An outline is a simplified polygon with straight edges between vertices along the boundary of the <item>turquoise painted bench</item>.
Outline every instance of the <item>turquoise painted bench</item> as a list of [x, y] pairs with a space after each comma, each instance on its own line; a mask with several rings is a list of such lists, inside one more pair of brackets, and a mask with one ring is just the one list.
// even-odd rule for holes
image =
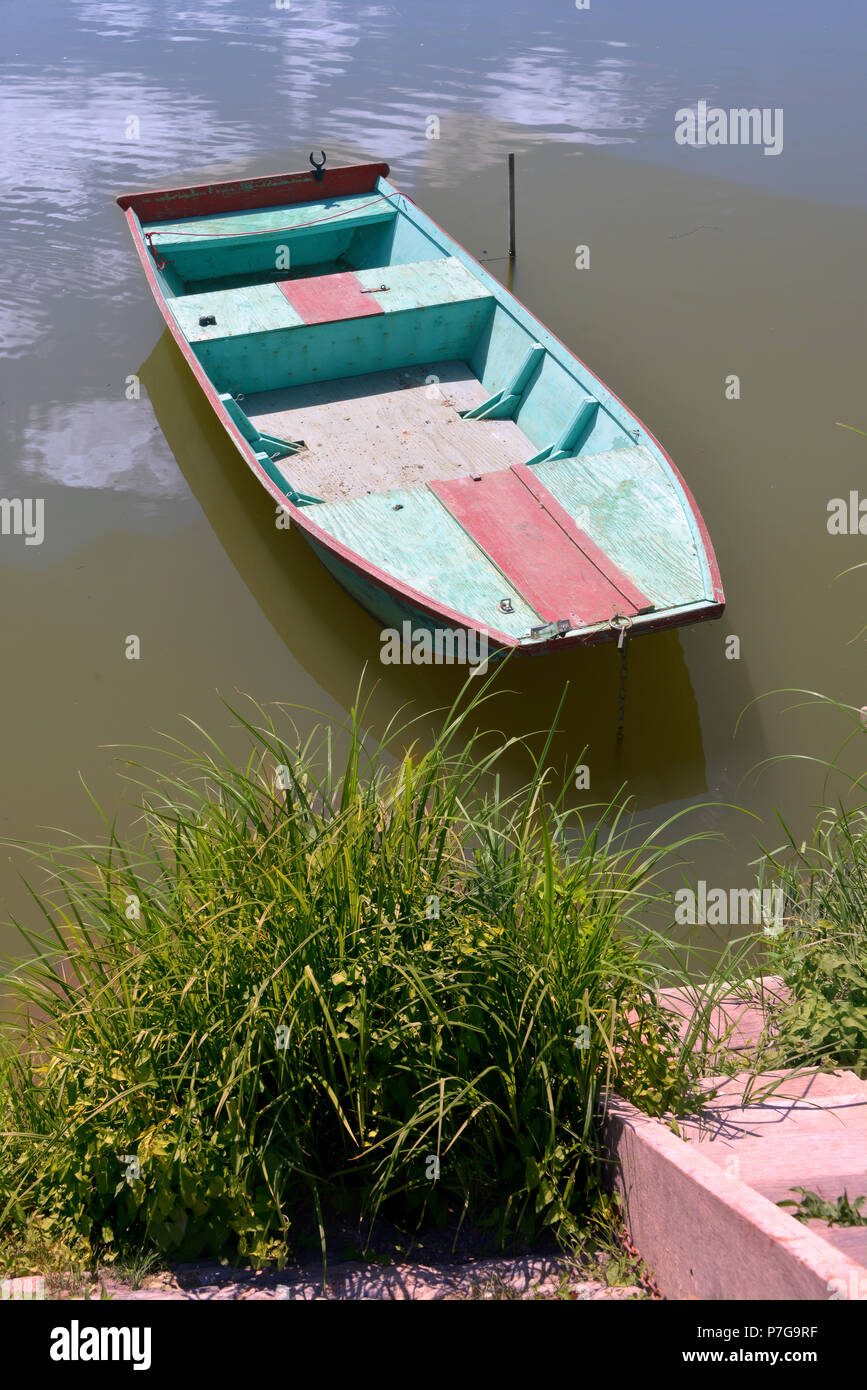
[[[179, 296], [169, 301], [169, 306], [189, 343], [211, 342], [246, 334], [266, 333], [275, 330], [303, 326], [305, 321], [289, 301], [278, 282]], [[493, 301], [493, 297], [455, 257], [353, 272], [355, 278], [385, 315], [477, 300]], [[303, 288], [311, 281], [296, 282]]]
[[206, 342], [215, 342], [246, 335], [268, 333], [274, 330], [298, 326], [304, 322], [288, 302], [276, 283], [213, 291], [178, 297], [168, 301], [168, 305], [188, 342], [194, 345]]
[[391, 221], [397, 216], [391, 202], [374, 199], [373, 195], [368, 194], [241, 212], [142, 225], [145, 235], [151, 237], [155, 248], [164, 255], [184, 250], [208, 247], [216, 240], [232, 242], [253, 239], [270, 231], [296, 232], [306, 230], [315, 233], [331, 225], [347, 228]]
[[414, 362], [463, 358], [469, 353], [487, 316], [493, 312], [494, 296], [455, 257], [444, 258], [353, 272], [358, 287], [372, 297], [363, 302], [373, 310], [358, 317], [350, 305], [347, 317], [307, 322], [288, 299], [282, 286], [311, 288], [313, 279], [257, 285], [181, 296], [167, 301], [182, 331], [221, 392], [251, 392], [409, 365]]
[[365, 234], [394, 223], [397, 215], [392, 204], [369, 194], [211, 217], [145, 224], [142, 229], [156, 253], [186, 283], [276, 269], [278, 247], [287, 251], [290, 266], [334, 260], [346, 251], [355, 236], [367, 229]]
[[299, 325], [303, 322], [274, 283], [181, 296], [168, 301], [168, 305], [188, 342], [192, 344], [224, 340], [232, 337], [269, 332], [273, 330]]

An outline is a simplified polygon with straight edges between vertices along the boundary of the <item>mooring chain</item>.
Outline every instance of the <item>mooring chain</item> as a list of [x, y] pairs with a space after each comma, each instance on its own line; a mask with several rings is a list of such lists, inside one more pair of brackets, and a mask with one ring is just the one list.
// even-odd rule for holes
[[622, 746], [624, 734], [625, 716], [625, 708], [628, 671], [627, 647], [625, 643], [621, 650], [619, 687], [618, 696], [617, 726], [616, 739], [618, 749]]
[[643, 1263], [640, 1253], [624, 1231], [621, 1236], [623, 1247], [629, 1257], [641, 1266], [639, 1277], [641, 1285], [648, 1293], [652, 1300], [664, 1300], [664, 1295], [647, 1268]]
[[625, 706], [627, 689], [628, 667], [628, 640], [632, 622], [628, 616], [614, 615], [610, 621], [611, 628], [619, 633], [618, 644], [618, 649], [620, 653], [620, 664], [616, 732], [616, 746], [619, 754], [621, 750], [624, 736], [625, 716]]

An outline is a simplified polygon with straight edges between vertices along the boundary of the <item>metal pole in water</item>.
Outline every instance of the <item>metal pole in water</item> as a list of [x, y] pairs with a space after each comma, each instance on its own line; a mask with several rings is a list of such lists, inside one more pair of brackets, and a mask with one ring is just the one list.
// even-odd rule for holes
[[508, 153], [508, 195], [509, 217], [509, 258], [514, 259], [516, 253], [515, 242], [515, 153]]

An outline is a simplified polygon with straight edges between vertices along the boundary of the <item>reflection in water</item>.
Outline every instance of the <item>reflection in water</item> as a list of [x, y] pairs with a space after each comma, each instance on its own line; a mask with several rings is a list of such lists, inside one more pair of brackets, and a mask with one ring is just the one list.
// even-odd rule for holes
[[[110, 286], [115, 305], [138, 297], [109, 203], [119, 189], [180, 181], [197, 169], [232, 171], [271, 151], [287, 128], [294, 140], [328, 146], [332, 161], [363, 151], [399, 164], [408, 187], [423, 164], [429, 181], [446, 186], [492, 158], [491, 121], [525, 125], [526, 135], [602, 144], [632, 138], [660, 103], [659, 91], [646, 84], [637, 64], [600, 43], [581, 41], [572, 25], [559, 43], [528, 44], [522, 35], [503, 36], [463, 71], [456, 66], [452, 19], [466, 29], [458, 10], [421, 21], [422, 42], [394, 33], [401, 16], [391, 5], [357, 10], [337, 0], [319, 0], [282, 9], [212, 0], [167, 16], [155, 0], [134, 6], [79, 0], [73, 8], [81, 27], [54, 62], [49, 51], [38, 65], [14, 65], [0, 101], [0, 126], [17, 134], [0, 145], [0, 181], [13, 234], [6, 249], [0, 329], [6, 355], [20, 354], [51, 335], [59, 296], [84, 300]], [[167, 44], [180, 39], [207, 45], [208, 59], [190, 64], [167, 53]], [[458, 168], [453, 149], [454, 123], [470, 123]], [[442, 123], [442, 147], [426, 137], [431, 113]], [[412, 53], [412, 80], [396, 55], [408, 46]], [[504, 129], [496, 153], [515, 139]], [[261, 92], [267, 90], [270, 99], [264, 122]]]
[[663, 103], [660, 94], [638, 88], [634, 64], [624, 59], [600, 56], [578, 63], [560, 50], [536, 49], [512, 60], [503, 72], [490, 72], [483, 97], [488, 117], [554, 133], [561, 138], [588, 144], [632, 143], [648, 122], [651, 113]]
[[[352, 703], [359, 673], [366, 663], [379, 684], [370, 712], [371, 728], [380, 733], [399, 706], [412, 701], [416, 710], [449, 704], [467, 675], [462, 668], [381, 665], [380, 626], [337, 586], [296, 531], [276, 528], [274, 505], [227, 439], [167, 330], [139, 372], [162, 430], [180, 468], [235, 567], [282, 640], [313, 677], [344, 709]], [[500, 681], [504, 689], [492, 716], [508, 736], [548, 727], [565, 683], [569, 689], [554, 757], [565, 765], [575, 761], [587, 746], [593, 801], [609, 797], [625, 777], [640, 805], [702, 795], [706, 788], [696, 705], [677, 632], [664, 632], [630, 644], [626, 733], [622, 762], [614, 755], [620, 659], [613, 645], [559, 655], [511, 660]]]
[[[4, 14], [7, 67], [0, 96], [0, 193], [6, 210], [0, 311], [2, 495], [45, 497], [45, 545], [0, 541], [4, 609], [1, 833], [31, 837], [47, 824], [94, 832], [77, 769], [112, 811], [119, 793], [108, 745], [152, 741], [154, 727], [176, 732], [183, 712], [220, 732], [226, 725], [215, 691], [297, 701], [342, 716], [365, 661], [381, 683], [372, 714], [379, 726], [403, 699], [422, 709], [448, 701], [460, 680], [455, 669], [381, 667], [377, 626], [337, 588], [297, 535], [273, 529], [269, 500], [248, 473], [164, 339], [162, 326], [113, 198], [123, 189], [304, 168], [310, 148], [325, 146], [332, 164], [369, 156], [391, 161], [396, 182], [496, 272], [505, 275], [503, 153], [518, 151], [518, 295], [643, 417], [682, 468], [711, 527], [729, 598], [724, 621], [632, 644], [623, 768], [613, 758], [618, 668], [614, 648], [511, 664], [502, 683], [518, 692], [489, 709], [508, 732], [546, 727], [566, 680], [571, 681], [557, 756], [567, 763], [589, 742], [595, 799], [626, 775], [642, 806], [700, 799], [747, 804], [761, 822], [716, 808], [694, 818], [732, 837], [695, 855], [706, 881], [746, 887], [758, 837], [776, 843], [775, 805], [807, 836], [823, 777], [807, 762], [776, 764], [758, 786], [744, 778], [761, 759], [792, 750], [833, 755], [838, 739], [825, 714], [754, 705], [733, 738], [736, 720], [755, 694], [783, 686], [820, 688], [857, 707], [865, 703], [860, 574], [832, 586], [833, 576], [862, 558], [858, 538], [828, 536], [826, 501], [864, 487], [864, 440], [833, 425], [863, 420], [863, 215], [850, 204], [864, 197], [863, 47], [846, 0], [790, 7], [782, 28], [768, 6], [720, 7], [624, 0], [578, 12], [568, 0], [352, 3], [348, 0], [196, 0], [43, 0]], [[771, 161], [755, 149], [685, 150], [673, 144], [673, 111], [703, 96], [716, 104], [785, 106], [786, 152]], [[144, 359], [154, 405], [182, 469], [179, 473], [148, 400], [126, 401], [126, 384]], [[122, 659], [124, 633], [143, 635], [143, 661]], [[0, 862], [0, 895], [18, 892], [13, 867]], [[590, 245], [592, 271], [575, 270], [576, 243]], [[727, 374], [740, 375], [741, 399], [725, 399]], [[726, 635], [740, 637], [740, 660], [724, 657]], [[439, 139], [426, 139], [429, 115], [440, 118]]]
[[185, 493], [184, 484], [167, 453], [157, 446], [156, 428], [148, 412], [125, 400], [100, 400], [32, 408], [18, 461], [22, 474], [22, 488], [38, 490], [48, 484], [61, 484], [68, 488], [96, 489], [135, 493], [138, 497], [171, 499]]
[[146, 185], [160, 181], [171, 166], [205, 164], [218, 148], [221, 161], [241, 160], [249, 146], [247, 132], [215, 117], [209, 101], [165, 91], [137, 74], [117, 73], [91, 80], [85, 68], [69, 65], [9, 84], [0, 99], [0, 128], [16, 131], [16, 138], [0, 142], [0, 181], [12, 233], [4, 250], [4, 286], [0, 303], [0, 323], [6, 355], [19, 354], [36, 343], [52, 342], [60, 299], [64, 304], [109, 290], [117, 303], [127, 294], [136, 299], [126, 248], [119, 243], [110, 194], [122, 185]]

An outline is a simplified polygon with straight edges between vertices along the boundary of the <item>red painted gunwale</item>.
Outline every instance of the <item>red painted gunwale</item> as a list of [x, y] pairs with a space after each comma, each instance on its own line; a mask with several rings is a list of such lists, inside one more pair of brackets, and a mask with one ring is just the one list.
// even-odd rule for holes
[[[372, 580], [394, 598], [406, 602], [432, 620], [484, 634], [492, 645], [532, 655], [615, 640], [618, 634], [607, 627], [537, 643], [528, 649], [516, 638], [446, 606], [432, 603], [431, 599], [359, 556], [310, 519], [309, 509], [294, 505], [269, 477], [223, 406], [218, 394], [181, 331], [163, 295], [140, 224], [189, 217], [373, 192], [380, 177], [388, 178], [389, 166], [383, 162], [365, 165], [339, 166], [325, 172], [321, 182], [309, 171], [190, 187], [143, 191], [119, 196], [116, 201], [124, 212], [132, 240], [156, 304], [174, 340], [233, 444], [272, 499], [289, 513], [293, 522], [324, 549], [332, 552], [353, 572]], [[670, 456], [648, 428], [614, 392], [549, 329], [552, 339], [617, 401], [659, 449], [679, 481], [696, 520], [705, 551], [716, 601], [692, 615], [691, 624], [718, 618], [726, 606], [720, 575], [709, 533], [690, 490]], [[682, 625], [676, 610], [642, 620], [641, 632], [656, 631]], [[486, 278], [492, 278], [479, 261], [461, 247]], [[535, 318], [515, 296], [501, 286], [502, 291]], [[432, 219], [432, 224], [458, 246], [457, 241]]]
[[384, 162], [362, 165], [339, 166], [323, 171], [323, 180], [317, 180], [312, 170], [190, 187], [153, 190], [121, 195], [116, 202], [125, 211], [131, 208], [144, 223], [210, 215], [221, 212], [230, 212], [316, 201], [344, 196], [353, 196], [375, 190], [378, 178], [388, 176], [389, 166]]

